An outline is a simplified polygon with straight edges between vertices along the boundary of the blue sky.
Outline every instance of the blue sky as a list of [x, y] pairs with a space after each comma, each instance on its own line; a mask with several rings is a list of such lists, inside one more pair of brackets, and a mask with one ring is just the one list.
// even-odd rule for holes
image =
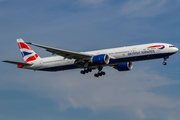
[[[56, 120], [62, 119], [67, 120], [107, 120], [111, 119], [116, 120], [122, 119], [127, 120], [179, 120], [180, 102], [180, 82], [179, 77], [180, 67], [179, 63], [180, 53], [177, 53], [169, 58], [167, 67], [162, 65], [163, 59], [138, 62], [133, 63], [134, 67], [131, 71], [125, 72], [120, 72], [110, 67], [103, 68], [107, 75], [97, 79], [92, 75], [97, 71], [84, 75], [79, 74], [80, 69], [52, 73], [19, 69], [14, 65], [4, 63], [0, 63], [1, 67], [0, 72], [0, 119], [7, 120], [36, 120], [47, 120], [51, 119]], [[73, 51], [85, 51], [125, 46], [140, 44], [157, 42], [170, 43], [180, 48], [180, 13], [180, 1], [176, 0], [65, 0], [43, 0], [39, 1], [35, 0], [28, 1], [22, 0], [0, 0], [0, 38], [1, 42], [0, 46], [1, 56], [1, 60], [9, 59], [7, 60], [23, 61], [16, 42], [16, 38], [22, 38], [27, 41]], [[31, 46], [38, 55], [42, 57], [52, 56], [51, 54], [42, 49]]]

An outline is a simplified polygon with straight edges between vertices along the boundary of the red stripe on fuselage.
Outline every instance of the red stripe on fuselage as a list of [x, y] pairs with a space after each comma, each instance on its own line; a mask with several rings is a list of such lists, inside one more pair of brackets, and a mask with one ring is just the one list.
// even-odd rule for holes
[[24, 49], [32, 50], [29, 46], [24, 43], [20, 42], [19, 41], [18, 45], [20, 49], [26, 48]]
[[163, 45], [157, 45], [148, 47], [149, 48], [162, 47], [166, 47]]
[[38, 56], [36, 53], [35, 55], [28, 58], [25, 62], [25, 63], [36, 60], [36, 59]]

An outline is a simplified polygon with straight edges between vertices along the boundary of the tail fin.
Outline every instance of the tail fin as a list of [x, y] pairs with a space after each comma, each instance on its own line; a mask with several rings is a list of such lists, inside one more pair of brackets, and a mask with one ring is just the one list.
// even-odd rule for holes
[[25, 63], [37, 61], [36, 60], [40, 59], [40, 57], [26, 44], [21, 38], [16, 40], [18, 41], [17, 42], [21, 53]]

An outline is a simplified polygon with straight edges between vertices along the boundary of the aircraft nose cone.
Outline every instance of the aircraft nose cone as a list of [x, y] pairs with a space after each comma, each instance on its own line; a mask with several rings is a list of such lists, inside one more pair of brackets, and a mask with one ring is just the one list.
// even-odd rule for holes
[[179, 50], [176, 46], [175, 51], [175, 52], [179, 52], [177, 51]]

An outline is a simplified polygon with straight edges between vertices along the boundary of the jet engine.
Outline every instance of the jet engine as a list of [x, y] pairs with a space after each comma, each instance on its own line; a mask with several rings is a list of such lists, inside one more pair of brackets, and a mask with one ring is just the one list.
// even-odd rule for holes
[[132, 62], [128, 62], [124, 63], [120, 63], [114, 66], [114, 68], [118, 70], [119, 71], [127, 71], [132, 69], [133, 67]]
[[105, 54], [100, 54], [102, 55], [97, 55], [92, 57], [91, 59], [91, 63], [92, 63], [96, 65], [100, 65], [109, 64], [110, 58], [109, 56]]

